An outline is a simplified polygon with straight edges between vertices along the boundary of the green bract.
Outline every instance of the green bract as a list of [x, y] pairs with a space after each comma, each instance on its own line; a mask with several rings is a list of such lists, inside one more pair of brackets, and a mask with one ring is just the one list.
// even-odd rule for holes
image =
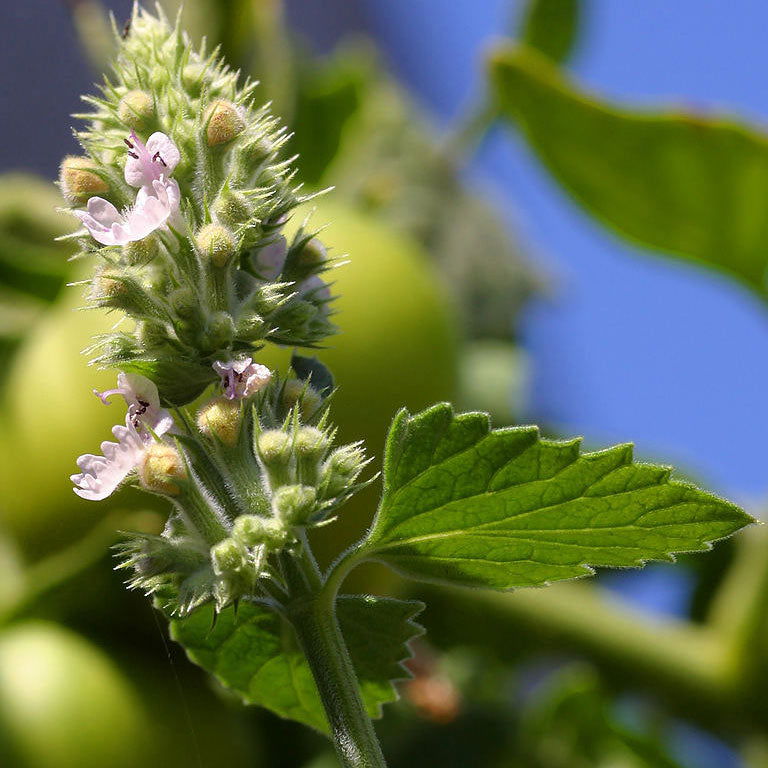
[[450, 406], [442, 403], [413, 417], [403, 409], [394, 421], [387, 443], [384, 474], [384, 496], [363, 552], [413, 577], [501, 589], [539, 585], [592, 573], [591, 566], [638, 566], [649, 560], [672, 560], [675, 553], [708, 549], [711, 542], [731, 534], [752, 520], [739, 508], [689, 484], [670, 481], [670, 468], [634, 462], [630, 444], [590, 453], [580, 453], [580, 440], [554, 441], [542, 439], [536, 426], [491, 430], [487, 414], [471, 413], [455, 416]]

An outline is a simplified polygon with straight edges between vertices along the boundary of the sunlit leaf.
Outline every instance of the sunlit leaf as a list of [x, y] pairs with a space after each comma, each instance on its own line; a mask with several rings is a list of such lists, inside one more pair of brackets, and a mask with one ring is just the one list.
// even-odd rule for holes
[[731, 534], [752, 520], [743, 510], [690, 484], [670, 481], [670, 468], [634, 462], [630, 444], [582, 454], [579, 440], [555, 441], [542, 439], [536, 426], [490, 430], [488, 415], [474, 412], [456, 416], [448, 404], [439, 404], [413, 417], [403, 409], [394, 420], [387, 443], [384, 472], [385, 493], [365, 547], [370, 555], [415, 578], [502, 589], [539, 585], [590, 574], [593, 566], [639, 566], [648, 560], [672, 560], [673, 553], [706, 550], [711, 542]]
[[565, 61], [572, 52], [576, 42], [579, 30], [580, 12], [583, 0], [530, 0], [523, 20], [522, 37], [524, 42], [554, 60], [560, 62]]

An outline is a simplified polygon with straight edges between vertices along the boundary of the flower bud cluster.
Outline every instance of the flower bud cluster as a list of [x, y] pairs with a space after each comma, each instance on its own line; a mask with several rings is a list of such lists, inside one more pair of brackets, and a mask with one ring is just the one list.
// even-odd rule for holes
[[112, 76], [104, 82], [99, 97], [85, 97], [93, 111], [78, 116], [89, 123], [78, 135], [86, 155], [64, 159], [59, 182], [66, 199], [84, 226], [80, 241], [83, 254], [94, 253], [100, 263], [86, 290], [88, 305], [121, 311], [136, 323], [100, 337], [90, 350], [97, 364], [145, 375], [157, 384], [162, 402], [178, 405], [189, 403], [217, 379], [212, 363], [246, 355], [266, 341], [295, 346], [315, 346], [335, 330], [331, 320], [331, 293], [325, 275], [335, 264], [306, 223], [289, 239], [282, 231], [291, 213], [304, 199], [292, 183], [293, 170], [279, 155], [288, 136], [266, 106], [257, 105], [255, 83], [238, 84], [238, 75], [202, 48], [196, 51], [179, 27], [136, 7], [127, 37], [119, 42], [119, 52]]
[[302, 531], [330, 522], [341, 504], [367, 483], [358, 481], [367, 461], [360, 444], [334, 446], [334, 430], [328, 426], [327, 399], [331, 377], [317, 361], [294, 357], [294, 367], [309, 377], [299, 379], [297, 371], [285, 379], [246, 358], [214, 365], [221, 379], [222, 394], [217, 394], [198, 410], [193, 431], [176, 435], [176, 446], [162, 440], [145, 448], [136, 471], [142, 487], [169, 498], [176, 509], [162, 537], [137, 535], [121, 546], [122, 566], [133, 570], [132, 585], [155, 595], [169, 610], [183, 615], [207, 600], [214, 600], [218, 610], [248, 595], [259, 594], [262, 579], [274, 576], [272, 555], [298, 544]]

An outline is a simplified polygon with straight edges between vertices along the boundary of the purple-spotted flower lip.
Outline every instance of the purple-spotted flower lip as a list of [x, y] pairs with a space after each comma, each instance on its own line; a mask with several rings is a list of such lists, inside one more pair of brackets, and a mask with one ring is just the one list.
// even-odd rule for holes
[[159, 132], [153, 133], [145, 145], [133, 131], [128, 139], [124, 139], [129, 150], [124, 172], [126, 182], [138, 190], [134, 204], [120, 211], [110, 202], [100, 197], [90, 197], [86, 209], [73, 211], [97, 241], [103, 245], [121, 245], [143, 239], [156, 230], [164, 227], [169, 223], [180, 229], [184, 225], [179, 212], [180, 200], [180, 190], [177, 182], [169, 177], [180, 161], [180, 151], [169, 137]]
[[161, 132], [155, 132], [147, 140], [145, 145], [135, 131], [131, 131], [130, 138], [124, 140], [128, 150], [128, 155], [125, 166], [124, 173], [125, 181], [130, 185], [137, 188], [151, 187], [155, 181], [160, 181], [169, 177], [180, 161], [180, 153], [174, 142], [165, 134]]
[[127, 405], [125, 424], [113, 427], [112, 432], [118, 442], [105, 441], [101, 444], [102, 456], [86, 454], [77, 458], [77, 464], [81, 472], [71, 476], [75, 493], [86, 500], [101, 500], [111, 495], [128, 475], [137, 467], [147, 447], [154, 439], [171, 431], [175, 425], [169, 411], [160, 407], [158, 391], [154, 383], [141, 375], [120, 373], [117, 387], [103, 392], [93, 391], [105, 404], [109, 404], [109, 397], [118, 394], [123, 397]]
[[245, 398], [262, 390], [271, 381], [272, 373], [266, 366], [253, 362], [250, 357], [225, 362], [219, 361], [214, 362], [212, 367], [220, 375], [225, 398], [232, 400]]

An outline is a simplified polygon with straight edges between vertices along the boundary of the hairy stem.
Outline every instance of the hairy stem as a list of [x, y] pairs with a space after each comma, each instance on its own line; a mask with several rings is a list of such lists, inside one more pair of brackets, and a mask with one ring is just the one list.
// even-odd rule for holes
[[341, 633], [335, 611], [335, 591], [326, 589], [312, 576], [318, 572], [306, 547], [299, 554], [283, 556], [281, 564], [292, 597], [286, 610], [309, 664], [327, 716], [334, 745], [343, 768], [386, 768], [386, 764], [371, 721], [367, 714], [360, 695], [359, 686], [347, 647]]

